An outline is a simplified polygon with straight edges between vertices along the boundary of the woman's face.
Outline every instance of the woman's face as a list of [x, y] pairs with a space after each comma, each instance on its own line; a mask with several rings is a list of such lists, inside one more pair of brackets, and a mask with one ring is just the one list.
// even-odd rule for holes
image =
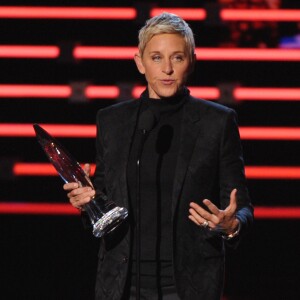
[[154, 36], [146, 45], [143, 55], [139, 54], [135, 55], [135, 59], [139, 72], [146, 75], [145, 76], [148, 83], [149, 96], [150, 98], [159, 99], [171, 97], [177, 94], [185, 84], [189, 73], [190, 72], [192, 63], [189, 56], [184, 38], [178, 34], [160, 34]]

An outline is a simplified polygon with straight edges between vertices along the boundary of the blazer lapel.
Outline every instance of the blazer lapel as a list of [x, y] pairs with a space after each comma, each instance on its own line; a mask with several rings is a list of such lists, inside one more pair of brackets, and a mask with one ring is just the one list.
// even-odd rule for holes
[[119, 163], [118, 167], [120, 171], [120, 179], [119, 177], [120, 182], [121, 192], [124, 200], [124, 204], [127, 208], [129, 205], [128, 193], [127, 182], [127, 166], [129, 155], [131, 145], [136, 126], [137, 118], [141, 100], [136, 100], [132, 105], [128, 107], [126, 112], [124, 112], [124, 121], [122, 127], [122, 133], [119, 138], [120, 152], [119, 150], [120, 155], [118, 159]]
[[194, 105], [192, 98], [188, 98], [184, 108], [180, 138], [180, 145], [178, 154], [175, 174], [173, 186], [172, 207], [172, 218], [176, 210], [177, 205], [183, 186], [186, 174], [199, 132], [201, 127], [200, 122], [201, 117], [205, 110], [200, 111], [198, 106]]

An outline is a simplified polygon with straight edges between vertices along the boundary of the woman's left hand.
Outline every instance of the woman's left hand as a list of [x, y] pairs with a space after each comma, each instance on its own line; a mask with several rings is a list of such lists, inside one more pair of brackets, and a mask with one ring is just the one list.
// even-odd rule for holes
[[199, 226], [206, 227], [210, 230], [212, 230], [228, 234], [235, 232], [239, 225], [239, 221], [235, 216], [237, 208], [237, 189], [233, 189], [230, 195], [230, 201], [229, 205], [224, 209], [226, 210], [221, 210], [216, 206], [208, 199], [203, 200], [204, 205], [208, 208], [209, 212], [197, 204], [193, 202], [190, 203], [189, 215], [189, 219]]

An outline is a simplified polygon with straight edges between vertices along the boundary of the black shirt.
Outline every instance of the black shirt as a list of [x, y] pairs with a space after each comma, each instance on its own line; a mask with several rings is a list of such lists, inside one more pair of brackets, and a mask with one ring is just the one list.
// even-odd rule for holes
[[[141, 257], [140, 261], [141, 285], [142, 288], [155, 288], [174, 285], [172, 262], [172, 217], [171, 213], [172, 201], [173, 183], [180, 140], [180, 131], [183, 108], [185, 97], [188, 93], [185, 89], [184, 93], [177, 97], [165, 99], [150, 99], [146, 91], [141, 97], [141, 113], [145, 110], [150, 109], [156, 116], [156, 123], [150, 132], [148, 133], [144, 144], [140, 161], [140, 214], [141, 242], [140, 253]], [[130, 153], [127, 171], [129, 195], [130, 196], [132, 228], [134, 229], [136, 208], [137, 178], [137, 158], [141, 143], [142, 131], [137, 129], [135, 133]], [[131, 285], [135, 285], [135, 278], [136, 268], [135, 263], [136, 257], [135, 247], [136, 243], [134, 231], [133, 229], [132, 250]]]

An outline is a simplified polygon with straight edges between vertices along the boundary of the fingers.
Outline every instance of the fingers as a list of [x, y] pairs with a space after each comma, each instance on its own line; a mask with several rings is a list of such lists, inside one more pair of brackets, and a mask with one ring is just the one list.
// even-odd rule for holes
[[226, 215], [230, 216], [235, 214], [237, 207], [237, 189], [233, 189], [230, 195], [230, 201], [229, 206], [226, 207], [225, 211]]
[[218, 221], [218, 220], [217, 216], [211, 213], [204, 209], [199, 205], [193, 202], [191, 202], [190, 205], [191, 209], [189, 210], [195, 211], [196, 214], [202, 217], [202, 219], [203, 219], [214, 222]]
[[189, 212], [190, 212], [189, 219], [196, 224], [196, 225], [205, 227], [214, 228], [214, 224], [210, 221], [207, 220], [198, 214], [194, 209], [190, 209]]
[[207, 211], [197, 204], [193, 202], [191, 202], [189, 211], [190, 215], [189, 217], [194, 223], [198, 225], [202, 225], [206, 221], [208, 221], [208, 226], [211, 228], [215, 228], [219, 222], [219, 218], [215, 215]]
[[71, 204], [76, 208], [77, 208], [81, 209], [83, 205], [87, 204], [89, 202], [94, 198], [95, 194], [95, 190], [94, 190], [89, 187], [86, 187], [82, 188], [77, 188], [68, 193], [67, 195]]
[[91, 201], [95, 196], [95, 190], [94, 190], [90, 187], [79, 187], [79, 185], [80, 184], [72, 182], [74, 183], [68, 183], [63, 185], [64, 190], [68, 191], [67, 198], [68, 196], [69, 200], [73, 207], [80, 209], [82, 208], [82, 206]]
[[218, 216], [220, 212], [219, 208], [215, 205], [209, 200], [208, 199], [204, 199], [203, 202], [207, 207], [211, 213], [217, 216]]
[[72, 182], [74, 183], [67, 183], [63, 185], [63, 189], [67, 191], [70, 191], [79, 187], [78, 183]]
[[203, 223], [201, 223], [196, 219], [198, 218], [196, 218], [191, 214], [190, 216], [189, 214], [189, 219], [195, 223], [195, 224], [199, 226]]
[[203, 200], [203, 204], [207, 207], [209, 211], [203, 208], [199, 205], [193, 202], [190, 203], [189, 215], [189, 219], [197, 225], [201, 226], [206, 227], [208, 226], [210, 230], [221, 231], [226, 231], [224, 232], [230, 231], [233, 225], [235, 219], [235, 215], [237, 207], [237, 189], [234, 189], [231, 191], [229, 204], [225, 210], [221, 210], [208, 199]]

